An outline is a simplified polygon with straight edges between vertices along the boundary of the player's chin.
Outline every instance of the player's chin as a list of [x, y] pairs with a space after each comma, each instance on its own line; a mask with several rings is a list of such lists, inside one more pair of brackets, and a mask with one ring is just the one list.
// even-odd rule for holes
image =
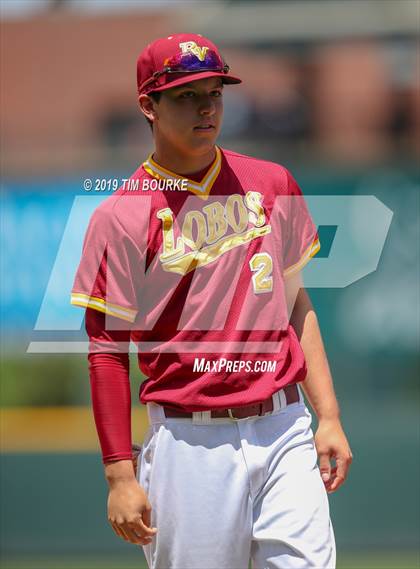
[[214, 128], [206, 130], [193, 129], [191, 137], [191, 146], [196, 149], [202, 149], [207, 148], [209, 149], [213, 147], [217, 139], [218, 135], [218, 129]]

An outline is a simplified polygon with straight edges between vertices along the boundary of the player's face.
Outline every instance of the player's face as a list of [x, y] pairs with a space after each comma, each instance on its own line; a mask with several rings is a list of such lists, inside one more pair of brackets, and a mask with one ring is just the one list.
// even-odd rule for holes
[[223, 100], [222, 96], [223, 86], [222, 81], [218, 76], [194, 81], [184, 85], [163, 91], [159, 103], [155, 105], [155, 119], [153, 128], [157, 143], [162, 142], [170, 145], [184, 154], [199, 155], [207, 153], [213, 148], [221, 128], [223, 112]]

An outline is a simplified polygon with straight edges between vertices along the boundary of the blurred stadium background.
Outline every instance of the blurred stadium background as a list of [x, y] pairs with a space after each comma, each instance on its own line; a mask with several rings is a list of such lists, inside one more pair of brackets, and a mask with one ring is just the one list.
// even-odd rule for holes
[[[141, 551], [116, 539], [106, 520], [106, 489], [89, 404], [89, 386], [84, 354], [28, 353], [29, 343], [84, 341], [84, 331], [34, 329], [74, 198], [83, 195], [83, 178], [125, 177], [133, 171], [151, 149], [151, 135], [136, 106], [135, 60], [140, 50], [153, 39], [175, 32], [192, 31], [207, 35], [219, 44], [232, 69], [244, 79], [243, 85], [225, 90], [225, 121], [221, 146], [286, 164], [308, 195], [374, 195], [395, 213], [377, 271], [344, 289], [311, 289], [311, 295], [320, 318], [346, 426], [355, 457], [349, 482], [330, 500], [339, 554], [339, 567], [419, 567], [419, 337], [419, 216], [420, 92], [418, 35], [420, 6], [418, 0], [310, 0], [204, 2], [100, 0], [1, 0], [1, 296], [2, 365], [1, 370], [1, 514], [2, 568], [123, 568], [144, 566]], [[136, 398], [141, 377], [133, 360], [134, 437], [141, 438], [147, 422]], [[333, 234], [324, 228], [324, 256]], [[78, 311], [63, 304], [58, 312]], [[63, 278], [62, 289], [67, 291], [72, 283]]]

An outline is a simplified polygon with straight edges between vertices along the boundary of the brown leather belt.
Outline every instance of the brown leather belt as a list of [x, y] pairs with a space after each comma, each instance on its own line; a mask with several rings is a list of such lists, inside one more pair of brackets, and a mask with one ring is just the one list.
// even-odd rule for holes
[[[222, 418], [241, 419], [254, 416], [261, 416], [273, 411], [273, 398], [271, 397], [264, 401], [256, 404], [228, 409], [221, 409], [211, 410], [211, 418]], [[283, 391], [285, 395], [286, 403], [288, 405], [299, 401], [299, 393], [296, 383], [285, 387]], [[166, 417], [171, 418], [192, 418], [193, 414], [192, 413], [164, 406], [163, 408]]]

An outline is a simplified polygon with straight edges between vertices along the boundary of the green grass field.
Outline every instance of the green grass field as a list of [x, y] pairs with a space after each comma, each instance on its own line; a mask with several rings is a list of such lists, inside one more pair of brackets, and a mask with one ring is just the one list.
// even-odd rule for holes
[[[120, 560], [113, 558], [45, 558], [31, 559], [27, 558], [23, 559], [6, 559], [2, 558], [0, 563], [1, 569], [148, 569], [141, 555], [137, 558]], [[337, 569], [420, 569], [420, 563], [419, 553], [414, 552], [406, 553], [390, 552], [392, 553], [369, 553], [353, 555], [345, 554], [341, 555], [337, 565]], [[220, 569], [211, 567], [210, 569]]]

